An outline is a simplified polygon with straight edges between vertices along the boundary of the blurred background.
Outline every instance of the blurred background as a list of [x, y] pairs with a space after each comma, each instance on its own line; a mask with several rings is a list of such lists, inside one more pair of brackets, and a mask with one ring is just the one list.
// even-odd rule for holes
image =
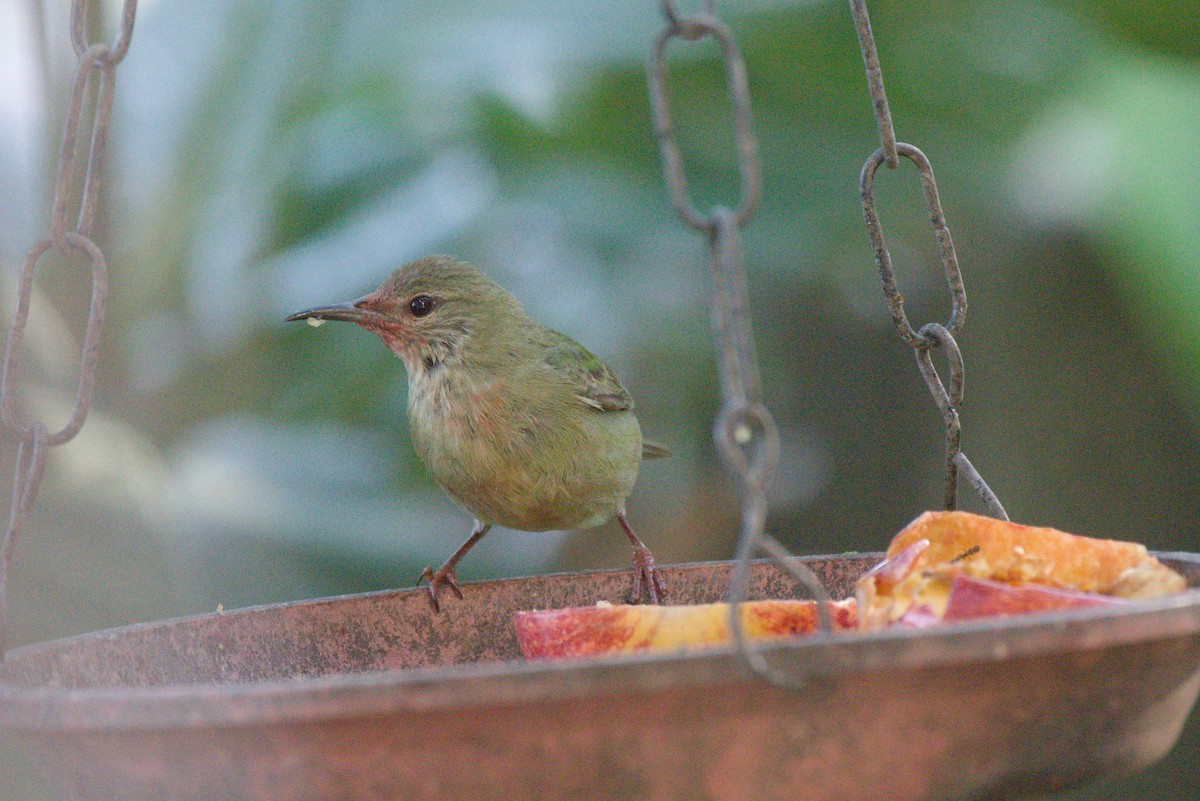
[[[424, 565], [439, 564], [469, 533], [470, 520], [433, 485], [406, 437], [404, 368], [371, 336], [350, 326], [284, 325], [287, 312], [365, 294], [397, 265], [433, 251], [472, 260], [515, 293], [539, 320], [578, 339], [613, 366], [636, 398], [643, 429], [677, 455], [644, 466], [629, 517], [662, 563], [729, 558], [736, 533], [737, 502], [708, 434], [718, 404], [704, 242], [670, 211], [647, 109], [644, 61], [661, 21], [653, 0], [458, 0], [439, 4], [369, 0], [141, 0], [130, 53], [117, 72], [115, 114], [97, 238], [108, 257], [112, 288], [94, 408], [79, 438], [52, 452], [36, 512], [18, 547], [11, 588], [13, 645], [142, 621], [237, 606], [411, 585]], [[1200, 551], [1200, 136], [1200, 2], [965, 0], [877, 3], [870, 7], [899, 139], [919, 145], [932, 160], [968, 287], [962, 446], [1016, 520], [1170, 549]], [[729, 1], [718, 9], [737, 34], [747, 60], [765, 181], [764, 203], [743, 234], [766, 394], [783, 432], [783, 461], [772, 490], [771, 532], [798, 554], [880, 549], [910, 518], [941, 503], [941, 421], [885, 308], [859, 206], [857, 174], [878, 141], [846, 2]], [[67, 0], [0, 0], [0, 323], [9, 326], [24, 252], [47, 231], [58, 140], [74, 65]], [[668, 47], [673, 107], [696, 206], [737, 202], [737, 177], [722, 66], [711, 40]], [[42, 259], [26, 341], [23, 412], [59, 426], [72, 403], [89, 282], [81, 265]], [[950, 307], [913, 167], [877, 176], [881, 215], [912, 321], [945, 321]], [[491, 533], [460, 567], [462, 580], [627, 565], [629, 547], [613, 525], [574, 534]], [[1063, 799], [1200, 798], [1200, 718], [1168, 760], [1136, 777], [1098, 783]], [[0, 743], [0, 798], [40, 799], [40, 782]], [[107, 0], [93, 21], [97, 39], [111, 36], [121, 3]], [[0, 476], [11, 477], [16, 445], [3, 441]], [[966, 489], [962, 507], [983, 511]]]

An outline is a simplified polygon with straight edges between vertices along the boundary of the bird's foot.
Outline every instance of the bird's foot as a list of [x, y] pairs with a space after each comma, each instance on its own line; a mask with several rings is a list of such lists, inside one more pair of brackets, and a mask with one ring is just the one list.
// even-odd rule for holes
[[637, 536], [629, 524], [623, 509], [618, 511], [616, 518], [629, 540], [633, 551], [633, 575], [632, 602], [636, 604], [646, 601], [657, 605], [665, 598], [666, 594], [664, 581], [659, 574], [652, 554]]
[[640, 544], [633, 546], [633, 582], [631, 595], [633, 603], [638, 604], [645, 602], [657, 605], [661, 603], [666, 597], [665, 583], [656, 566], [653, 555], [646, 546]]
[[441, 611], [438, 599], [438, 592], [441, 586], [446, 585], [459, 599], [463, 599], [463, 594], [457, 582], [453, 568], [444, 565], [435, 571], [430, 567], [426, 567], [418, 579], [416, 586], [420, 587], [422, 581], [427, 581], [427, 597], [435, 614]]
[[439, 588], [446, 584], [459, 599], [463, 599], [463, 594], [457, 582], [454, 570], [457, 564], [463, 557], [490, 529], [492, 524], [477, 521], [471, 535], [455, 553], [435, 571], [430, 567], [426, 567], [418, 579], [417, 586], [419, 587], [422, 581], [428, 581], [427, 594], [434, 613], [440, 612], [438, 597]]

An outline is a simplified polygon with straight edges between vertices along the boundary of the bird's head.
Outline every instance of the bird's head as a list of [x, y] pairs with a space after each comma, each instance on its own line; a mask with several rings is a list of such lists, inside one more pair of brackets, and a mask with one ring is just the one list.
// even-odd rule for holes
[[448, 256], [438, 255], [423, 258], [400, 267], [376, 290], [354, 301], [315, 307], [292, 314], [286, 320], [346, 321], [354, 323], [376, 334], [411, 369], [431, 369], [450, 359], [462, 358], [467, 349], [479, 351], [490, 343], [499, 345], [505, 333], [513, 332], [526, 317], [516, 298], [474, 267]]

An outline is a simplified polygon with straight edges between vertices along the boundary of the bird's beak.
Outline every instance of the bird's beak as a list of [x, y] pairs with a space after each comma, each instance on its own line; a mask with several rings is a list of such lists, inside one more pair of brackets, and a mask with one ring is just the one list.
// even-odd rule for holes
[[342, 321], [355, 323], [360, 325], [385, 322], [387, 318], [378, 312], [359, 305], [363, 299], [359, 300], [315, 307], [294, 313], [284, 319], [288, 322], [301, 320]]

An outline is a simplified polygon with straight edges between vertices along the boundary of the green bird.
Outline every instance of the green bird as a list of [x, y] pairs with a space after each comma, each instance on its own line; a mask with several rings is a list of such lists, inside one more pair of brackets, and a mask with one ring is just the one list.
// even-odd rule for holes
[[437, 571], [428, 566], [422, 574], [434, 612], [439, 610], [438, 592], [444, 584], [462, 599], [455, 573], [458, 562], [495, 525], [527, 531], [594, 527], [615, 516], [633, 546], [633, 601], [658, 603], [665, 593], [652, 555], [627, 522], [625, 502], [635, 483], [642, 458], [668, 456], [667, 449], [643, 439], [631, 397], [608, 366], [575, 341], [534, 321], [512, 294], [472, 266], [443, 254], [416, 260], [396, 270], [378, 289], [354, 301], [316, 307], [288, 315], [286, 321], [349, 321], [377, 335], [405, 365], [408, 378], [408, 421], [414, 447], [440, 486], [476, 520], [470, 536]]

